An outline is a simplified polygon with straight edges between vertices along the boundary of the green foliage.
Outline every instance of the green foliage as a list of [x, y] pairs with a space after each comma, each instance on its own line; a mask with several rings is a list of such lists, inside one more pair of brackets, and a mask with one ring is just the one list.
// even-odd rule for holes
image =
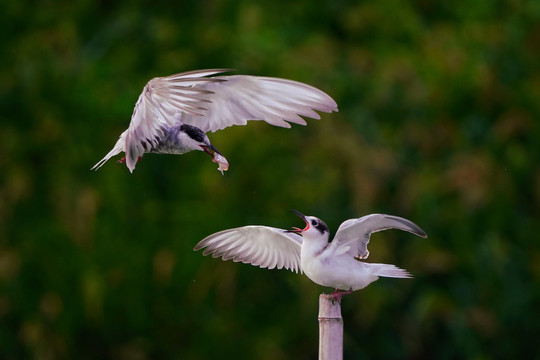
[[[0, 80], [0, 358], [5, 359], [273, 359], [313, 359], [317, 353], [317, 295], [325, 290], [302, 276], [283, 271], [271, 271], [205, 257], [191, 249], [200, 239], [218, 230], [250, 224], [287, 227], [300, 225], [290, 208], [323, 218], [334, 232], [342, 220], [380, 211], [409, 218], [426, 230], [429, 239], [415, 238], [397, 231], [374, 235], [370, 261], [394, 263], [416, 275], [414, 280], [382, 279], [343, 300], [346, 359], [436, 358], [534, 358], [534, 342], [539, 331], [540, 255], [537, 236], [540, 195], [540, 106], [539, 2], [525, 0], [460, 2], [394, 1], [251, 1], [147, 2], [50, 1], [34, 2], [6, 0], [0, 6], [0, 29], [3, 35]], [[127, 127], [138, 94], [150, 78], [189, 70], [220, 67], [236, 68], [238, 73], [290, 78], [312, 84], [334, 96], [341, 111], [287, 130], [255, 123], [209, 135], [231, 163], [230, 171], [222, 177], [203, 152], [180, 156], [146, 155], [133, 174], [111, 161], [95, 173], [89, 170], [113, 145], [121, 131]]]

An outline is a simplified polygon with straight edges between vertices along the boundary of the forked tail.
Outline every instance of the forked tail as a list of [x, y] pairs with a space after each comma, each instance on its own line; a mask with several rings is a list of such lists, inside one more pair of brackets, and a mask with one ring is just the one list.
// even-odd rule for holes
[[126, 131], [120, 135], [119, 139], [113, 148], [107, 155], [91, 168], [91, 170], [95, 170], [99, 169], [102, 165], [112, 157], [120, 153], [125, 151], [125, 143]]

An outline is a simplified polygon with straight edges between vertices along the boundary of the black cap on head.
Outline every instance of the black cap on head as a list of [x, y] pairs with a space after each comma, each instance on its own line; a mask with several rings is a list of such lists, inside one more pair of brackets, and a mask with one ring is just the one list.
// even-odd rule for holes
[[311, 225], [317, 229], [321, 234], [327, 233], [329, 232], [329, 228], [328, 227], [322, 220], [318, 219], [312, 219], [311, 221]]

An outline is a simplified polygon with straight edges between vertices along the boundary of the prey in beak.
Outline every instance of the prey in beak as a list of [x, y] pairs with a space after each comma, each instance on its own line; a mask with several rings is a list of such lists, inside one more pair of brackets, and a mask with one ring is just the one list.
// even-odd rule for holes
[[201, 148], [207, 153], [214, 158], [211, 161], [218, 164], [218, 169], [222, 174], [223, 175], [225, 170], [226, 172], [229, 168], [229, 164], [225, 157], [212, 145], [200, 145]]

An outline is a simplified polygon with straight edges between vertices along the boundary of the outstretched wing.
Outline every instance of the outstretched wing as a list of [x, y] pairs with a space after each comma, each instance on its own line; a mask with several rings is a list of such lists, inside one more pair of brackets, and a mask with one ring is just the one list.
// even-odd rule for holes
[[205, 248], [203, 255], [207, 255], [211, 254], [215, 258], [221, 257], [224, 260], [232, 260], [236, 262], [242, 262], [263, 268], [276, 269], [285, 268], [295, 272], [302, 271], [301, 267], [300, 254], [302, 239], [300, 235], [281, 229], [264, 226], [246, 226], [237, 228], [225, 230], [211, 235], [200, 241], [194, 248], [195, 251]]
[[306, 125], [306, 121], [301, 116], [317, 119], [321, 118], [316, 111], [327, 112], [337, 111], [337, 104], [330, 96], [315, 87], [302, 83], [290, 80], [278, 78], [238, 75], [234, 76], [219, 76], [214, 78], [222, 81], [197, 84], [194, 88], [200, 88], [213, 93], [210, 97], [211, 103], [203, 105], [207, 110], [199, 114], [189, 113], [182, 115], [182, 122], [198, 127], [206, 132], [213, 132], [234, 125], [245, 125], [250, 120], [262, 120], [272, 125], [281, 127], [290, 128], [292, 123]]
[[421, 237], [427, 237], [426, 233], [418, 226], [409, 220], [396, 216], [381, 214], [372, 214], [356, 219], [351, 219], [347, 220], [341, 224], [330, 246], [332, 247], [332, 253], [339, 254], [347, 253], [360, 259], [365, 259], [369, 256], [369, 252], [367, 248], [370, 239], [370, 235], [375, 232], [391, 229], [397, 229], [409, 232]]

